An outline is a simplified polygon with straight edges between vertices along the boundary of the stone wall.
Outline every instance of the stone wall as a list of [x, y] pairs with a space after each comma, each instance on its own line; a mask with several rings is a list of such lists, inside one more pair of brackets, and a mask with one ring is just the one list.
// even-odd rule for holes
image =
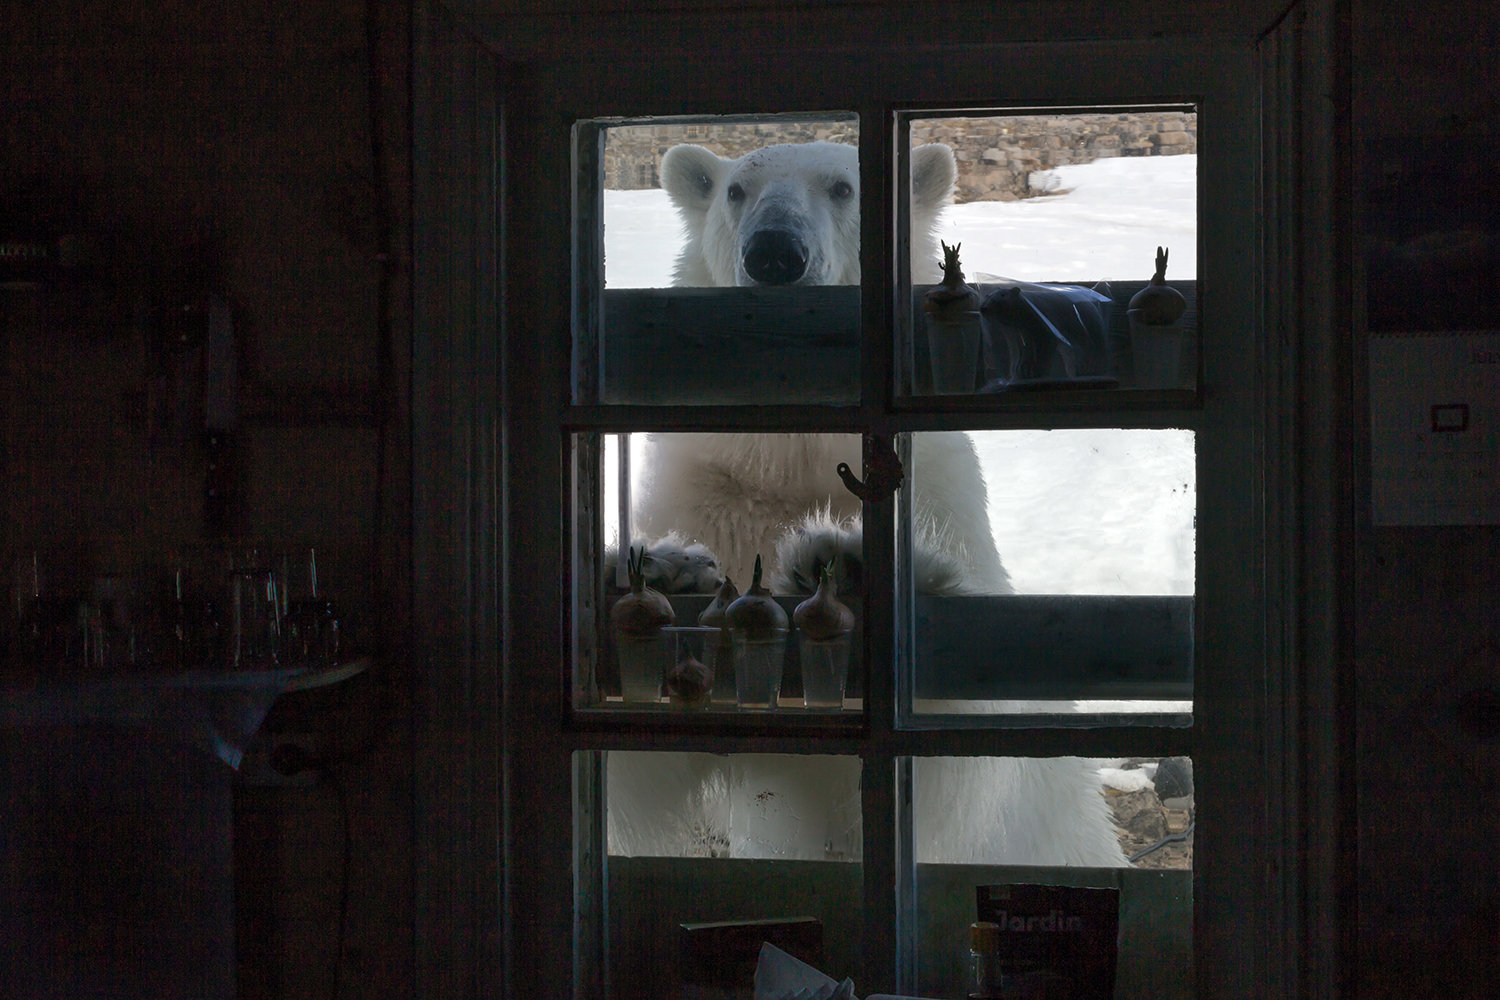
[[[1032, 173], [1113, 156], [1181, 155], [1196, 152], [1196, 117], [1193, 113], [1164, 111], [1141, 114], [1036, 115], [983, 118], [930, 119], [912, 123], [914, 142], [944, 142], [954, 148], [959, 170], [955, 201], [1012, 200], [1048, 193], [1045, 182], [1032, 183]], [[679, 142], [699, 143], [724, 156], [738, 156], [768, 143], [822, 141], [857, 143], [857, 122], [844, 122], [770, 122], [750, 124], [718, 124], [627, 126], [610, 130], [605, 157], [606, 187], [629, 190], [659, 187], [657, 166], [664, 151]]]

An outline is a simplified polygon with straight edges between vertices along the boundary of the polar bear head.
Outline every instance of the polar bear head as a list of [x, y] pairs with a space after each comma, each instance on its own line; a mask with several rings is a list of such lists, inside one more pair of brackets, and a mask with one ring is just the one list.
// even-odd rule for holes
[[[685, 286], [811, 285], [856, 284], [860, 281], [858, 153], [853, 145], [819, 142], [767, 146], [737, 158], [724, 158], [699, 145], [677, 145], [663, 155], [660, 172], [662, 186], [680, 213], [688, 237], [676, 265], [675, 284]], [[952, 150], [944, 144], [930, 144], [914, 149], [912, 159], [913, 281], [937, 281], [935, 225], [953, 190], [957, 170]]]

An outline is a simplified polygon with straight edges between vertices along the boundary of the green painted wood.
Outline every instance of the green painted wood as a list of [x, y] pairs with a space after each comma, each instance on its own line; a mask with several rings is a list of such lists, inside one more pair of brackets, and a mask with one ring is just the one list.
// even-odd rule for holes
[[[1193, 697], [1194, 637], [1194, 602], [1193, 598], [1077, 595], [1007, 595], [951, 597], [919, 596], [916, 600], [916, 698], [953, 699], [1118, 699], [1187, 700]], [[599, 689], [618, 694], [618, 676], [612, 640], [606, 631]], [[680, 623], [693, 623], [710, 598], [704, 595], [675, 595], [671, 598]], [[802, 693], [797, 642], [788, 641], [783, 693], [790, 696]], [[850, 697], [861, 694], [863, 672], [851, 665]], [[777, 597], [789, 617], [802, 597]]]
[[[823, 971], [838, 979], [852, 975], [858, 995], [886, 989], [888, 984], [860, 982], [861, 944], [859, 937], [862, 865], [836, 862], [609, 857], [609, 921], [612, 976], [617, 1000], [679, 996], [679, 947], [681, 923], [813, 916], [823, 922]], [[1013, 882], [1118, 888], [1121, 892], [1116, 998], [1122, 1000], [1189, 1000], [1193, 995], [1192, 872], [1184, 870], [1025, 868], [1010, 866], [917, 865], [918, 991], [925, 997], [962, 997], [968, 950], [968, 924], [975, 919], [975, 886]]]
[[605, 291], [602, 399], [610, 403], [663, 404], [801, 403], [853, 403], [858, 401], [860, 342], [859, 286], [796, 286], [769, 288], [684, 288]]
[[[581, 400], [594, 398], [596, 367], [599, 398], [603, 403], [648, 405], [813, 404], [854, 404], [860, 392], [860, 289], [856, 286], [793, 286], [789, 287], [606, 289], [600, 308], [580, 311], [576, 376]], [[1134, 367], [1126, 311], [1131, 297], [1146, 284], [1145, 280], [1108, 282], [1112, 303], [1109, 338], [1113, 369], [1128, 388]], [[1197, 371], [1197, 282], [1172, 282], [1187, 298], [1188, 308], [1178, 325], [1187, 332], [1184, 371]], [[913, 351], [917, 384], [927, 384], [926, 349]], [[924, 343], [926, 314], [918, 307], [912, 314], [914, 341]], [[912, 293], [918, 303], [930, 286], [917, 286]]]

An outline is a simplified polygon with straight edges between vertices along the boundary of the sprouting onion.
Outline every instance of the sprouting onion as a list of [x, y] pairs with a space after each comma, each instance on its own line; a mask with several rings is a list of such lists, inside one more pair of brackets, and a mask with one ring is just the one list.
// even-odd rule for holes
[[645, 550], [631, 547], [626, 556], [631, 591], [621, 597], [610, 610], [611, 623], [616, 633], [624, 636], [645, 637], [672, 623], [675, 617], [671, 604], [662, 593], [645, 585], [643, 569]]
[[754, 566], [752, 585], [748, 591], [730, 604], [725, 613], [725, 620], [730, 629], [744, 633], [751, 641], [772, 638], [775, 631], [787, 629], [788, 621], [786, 613], [770, 595], [770, 591], [761, 584], [762, 574], [762, 559], [758, 554]]
[[1137, 323], [1152, 326], [1169, 326], [1176, 323], [1186, 309], [1186, 301], [1180, 292], [1165, 283], [1165, 275], [1168, 258], [1168, 250], [1158, 245], [1155, 260], [1155, 272], [1147, 285], [1134, 295], [1129, 304], [1129, 309], [1134, 311]]
[[966, 315], [979, 310], [980, 296], [977, 290], [967, 284], [959, 260], [960, 243], [949, 247], [946, 243], [940, 243], [945, 259], [940, 265], [943, 272], [943, 282], [932, 287], [925, 295], [924, 309], [936, 322], [951, 322], [963, 319]]
[[713, 670], [695, 657], [688, 654], [676, 662], [669, 671], [666, 680], [667, 691], [673, 704], [683, 707], [700, 707], [707, 703], [712, 690], [714, 675]]
[[821, 641], [836, 638], [853, 630], [855, 617], [851, 609], [837, 599], [833, 563], [823, 567], [819, 583], [814, 594], [799, 604], [794, 611], [793, 620], [799, 630], [810, 639]]
[[700, 626], [720, 628], [726, 627], [725, 617], [727, 609], [740, 595], [738, 589], [730, 578], [726, 576], [711, 601], [699, 615], [698, 622]]

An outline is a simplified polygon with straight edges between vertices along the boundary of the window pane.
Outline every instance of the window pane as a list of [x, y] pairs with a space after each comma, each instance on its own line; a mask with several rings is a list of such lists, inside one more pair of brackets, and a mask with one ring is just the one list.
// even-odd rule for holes
[[[1191, 760], [1179, 758], [1096, 761], [1077, 758], [917, 758], [913, 762], [917, 889], [918, 993], [924, 996], [964, 996], [970, 988], [970, 924], [978, 919], [999, 920], [998, 908], [1006, 910], [1007, 931], [999, 935], [1007, 982], [1018, 996], [1033, 995], [1022, 988], [1046, 978], [1037, 960], [1040, 943], [1054, 944], [1064, 936], [1050, 933], [1079, 913], [1074, 906], [1097, 906], [1106, 920], [1117, 913], [1118, 935], [1113, 995], [1119, 997], [1192, 997], [1192, 835], [1194, 815]], [[1057, 970], [1076, 974], [1101, 953], [1097, 948]], [[1084, 900], [1056, 887], [1092, 887], [1111, 891], [1087, 894]], [[1011, 885], [1029, 887], [1013, 893], [1014, 906], [999, 901]], [[1085, 926], [1110, 942], [1116, 937], [1107, 927]], [[1026, 917], [1039, 917], [1027, 931]], [[1085, 990], [1076, 995], [1112, 995]]]
[[852, 757], [613, 752], [606, 757], [610, 851], [608, 870], [610, 960], [616, 997], [749, 996], [761, 940], [769, 940], [838, 977], [857, 975], [862, 888], [859, 760]]
[[[912, 348], [906, 352], [904, 390], [917, 394], [999, 393], [1050, 388], [1193, 388], [1196, 380], [1197, 122], [1191, 107], [1100, 112], [1054, 111], [910, 117], [912, 196], [908, 225], [913, 283]], [[1161, 268], [1174, 292], [1155, 289], [1136, 299]], [[942, 191], [952, 185], [952, 204], [942, 209]]]
[[[714, 712], [857, 712], [862, 706], [862, 601], [846, 588], [856, 581], [863, 551], [858, 501], [835, 472], [840, 462], [860, 467], [861, 438], [851, 435], [663, 433], [579, 437], [577, 449], [575, 619], [578, 629], [575, 707], [657, 711], [687, 709]], [[774, 620], [763, 628], [737, 627], [727, 609], [750, 592], [760, 560], [763, 608]], [[672, 618], [653, 622], [660, 629], [628, 626], [622, 607], [647, 601], [666, 601]], [[673, 678], [687, 655], [708, 669], [706, 697], [694, 701]], [[818, 618], [810, 619], [811, 608], [798, 612], [818, 587], [824, 566], [839, 564], [846, 590], [839, 596], [837, 579], [830, 579]], [[630, 559], [638, 561], [643, 595], [630, 596]], [[621, 559], [620, 538], [634, 539]]]
[[914, 705], [917, 712], [974, 714], [1095, 713], [1181, 714], [1191, 711], [1196, 488], [1194, 434], [1186, 430], [1092, 429], [913, 434], [911, 466], [915, 638]]
[[579, 402], [666, 404], [855, 402], [859, 393], [859, 208], [858, 121], [853, 114], [835, 113], [816, 118], [780, 116], [625, 123], [583, 122], [576, 130], [581, 190], [601, 195], [581, 198], [577, 232], [580, 313], [575, 364]]

